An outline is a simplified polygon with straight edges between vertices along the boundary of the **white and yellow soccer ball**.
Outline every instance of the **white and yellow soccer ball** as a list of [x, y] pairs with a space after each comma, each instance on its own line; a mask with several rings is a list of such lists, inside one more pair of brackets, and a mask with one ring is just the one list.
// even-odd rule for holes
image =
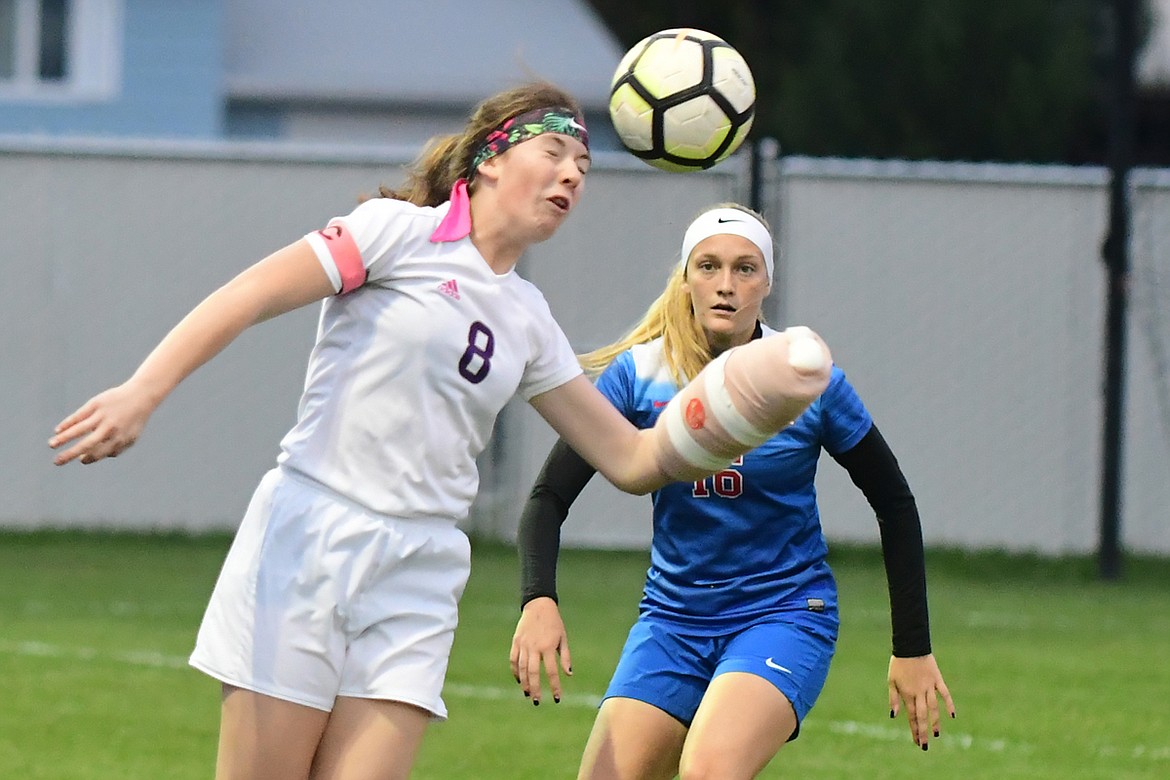
[[751, 127], [755, 112], [756, 92], [751, 71], [739, 52], [719, 37], [697, 29], [677, 28], [654, 33], [634, 45], [622, 58], [612, 79], [609, 109], [612, 123], [623, 145], [634, 155], [659, 169], [682, 172], [711, 168], [740, 147]]

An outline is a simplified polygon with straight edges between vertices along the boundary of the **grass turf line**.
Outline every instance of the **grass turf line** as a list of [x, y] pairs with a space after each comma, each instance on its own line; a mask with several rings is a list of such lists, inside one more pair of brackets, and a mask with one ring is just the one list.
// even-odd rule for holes
[[[897, 778], [937, 772], [960, 778], [1150, 778], [1170, 776], [1170, 714], [1164, 704], [1170, 688], [1170, 581], [1165, 560], [1128, 559], [1123, 582], [1100, 582], [1092, 558], [1049, 559], [993, 553], [928, 552], [933, 638], [937, 656], [960, 711], [925, 754], [911, 746], [904, 718], [890, 722], [884, 687], [889, 635], [884, 576], [877, 550], [834, 545], [831, 560], [840, 582], [843, 623], [839, 649], [824, 693], [796, 742], [784, 748], [763, 777]], [[0, 710], [0, 775], [27, 778], [205, 778], [213, 767], [218, 715], [217, 685], [182, 665], [230, 539], [223, 535], [38, 532], [0, 534], [0, 679], [5, 680], [5, 707]], [[647, 559], [644, 553], [564, 551], [559, 576], [575, 671], [563, 703], [535, 708], [519, 694], [507, 668], [507, 652], [516, 617], [517, 566], [512, 548], [478, 541], [449, 675], [450, 721], [429, 729], [414, 778], [571, 778], [594, 715], [591, 699], [603, 690], [635, 611]]]

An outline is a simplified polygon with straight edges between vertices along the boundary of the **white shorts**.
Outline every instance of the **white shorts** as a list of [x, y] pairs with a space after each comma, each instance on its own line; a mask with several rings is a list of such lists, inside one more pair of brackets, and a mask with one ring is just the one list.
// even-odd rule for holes
[[265, 475], [256, 491], [227, 556], [204, 617], [189, 664], [224, 683], [330, 712], [337, 696], [393, 700], [415, 705], [444, 720], [447, 712], [441, 693], [457, 621], [457, 607], [470, 571], [470, 544], [452, 519], [403, 520], [378, 514], [277, 467]]

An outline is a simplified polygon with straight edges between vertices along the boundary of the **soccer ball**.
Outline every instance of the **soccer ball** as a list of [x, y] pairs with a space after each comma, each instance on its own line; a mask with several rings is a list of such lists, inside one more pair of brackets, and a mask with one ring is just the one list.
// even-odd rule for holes
[[719, 37], [698, 29], [667, 29], [642, 39], [623, 56], [613, 76], [609, 109], [612, 123], [624, 147], [651, 166], [670, 171], [692, 171], [710, 168], [729, 156], [743, 141], [751, 128], [755, 106], [755, 85], [748, 65], [736, 50]]

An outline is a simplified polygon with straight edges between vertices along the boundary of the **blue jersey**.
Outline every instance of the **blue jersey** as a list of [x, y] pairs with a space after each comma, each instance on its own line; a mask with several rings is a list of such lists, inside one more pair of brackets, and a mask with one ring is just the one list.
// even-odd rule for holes
[[[712, 477], [693, 483], [672, 483], [653, 493], [653, 551], [641, 606], [642, 613], [700, 632], [721, 633], [782, 610], [809, 609], [811, 599], [820, 599], [827, 610], [836, 611], [837, 587], [826, 561], [827, 547], [820, 524], [814, 480], [821, 448], [835, 455], [852, 449], [871, 428], [873, 420], [841, 370], [834, 365], [828, 388], [794, 424]], [[677, 390], [662, 359], [661, 339], [634, 347], [617, 357], [597, 381], [597, 387], [638, 428], [649, 428]]]

